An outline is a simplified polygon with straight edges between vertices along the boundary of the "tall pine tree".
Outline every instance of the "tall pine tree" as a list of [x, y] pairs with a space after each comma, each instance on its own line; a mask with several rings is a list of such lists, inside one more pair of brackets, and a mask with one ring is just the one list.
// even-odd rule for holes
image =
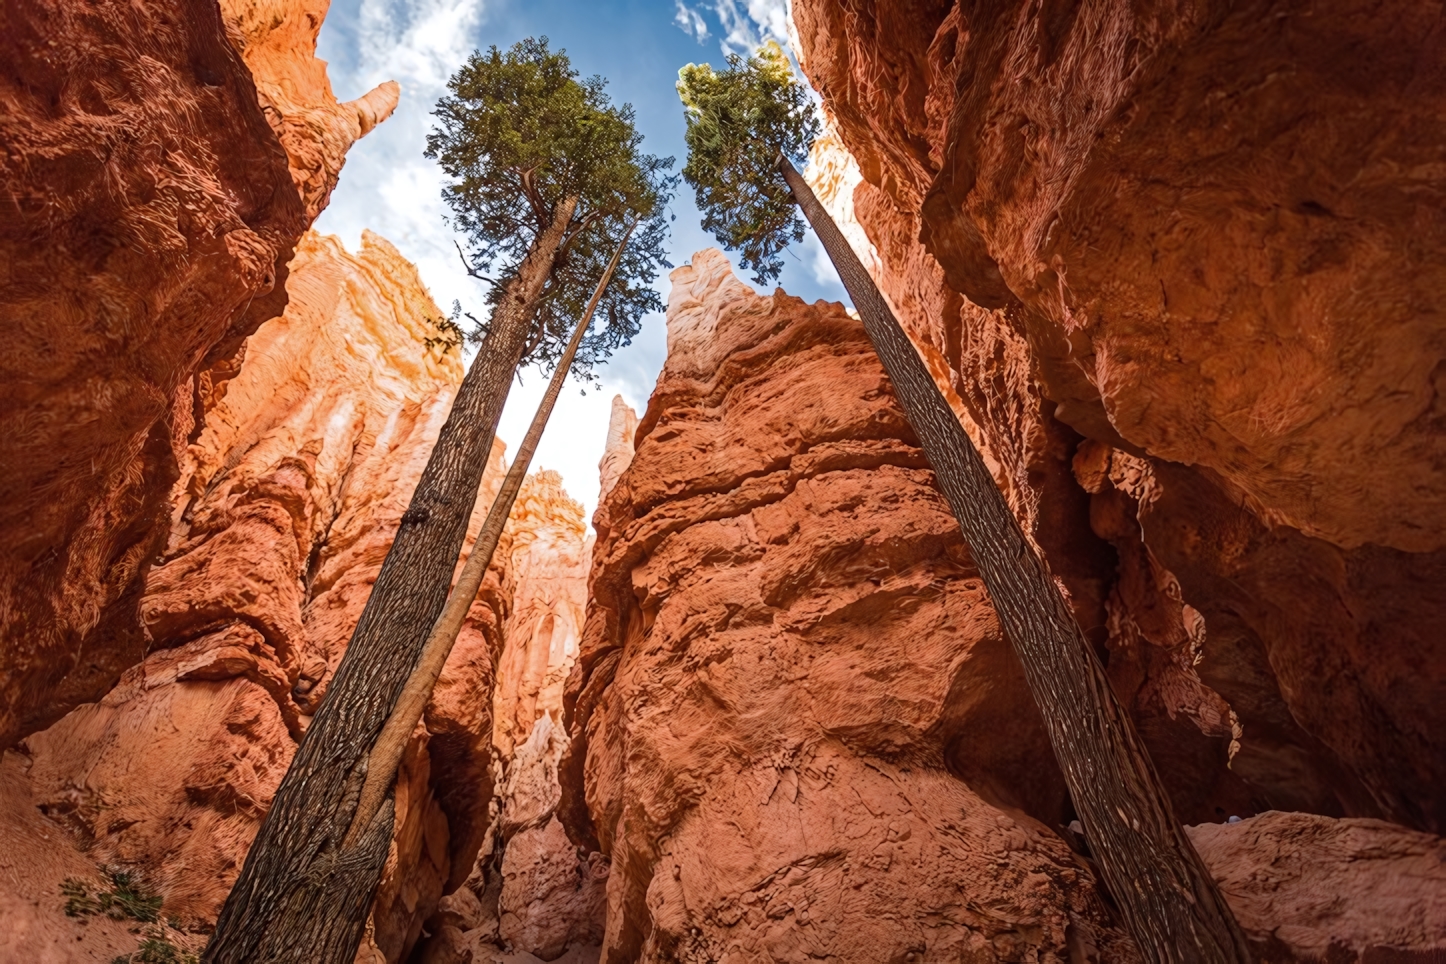
[[576, 357], [583, 372], [637, 332], [642, 314], [661, 308], [651, 284], [664, 260], [658, 213], [666, 169], [673, 162], [642, 154], [631, 107], [612, 105], [599, 78], [579, 80], [564, 52], [550, 51], [545, 38], [473, 55], [450, 82], [426, 150], [452, 179], [443, 195], [467, 241], [467, 270], [490, 283], [491, 316], [480, 326], [478, 354], [464, 378], [328, 693], [299, 747], [217, 923], [203, 959], [218, 964], [277, 962], [352, 964], [392, 834], [393, 806], [389, 795], [359, 833], [348, 835], [365, 780], [369, 756], [443, 608], [509, 386], [521, 364], [556, 364], [569, 341], [573, 323], [628, 224], [641, 217], [653, 228], [632, 235], [602, 302], [607, 323], [583, 340]]
[[797, 170], [819, 130], [812, 107], [782, 50], [772, 43], [748, 59], [731, 55], [727, 69], [717, 73], [708, 65], [689, 65], [680, 71], [678, 89], [685, 108], [689, 157], [682, 175], [695, 190], [705, 227], [753, 269], [760, 284], [779, 275], [782, 249], [804, 237], [800, 208], [821, 241], [851, 297], [965, 537], [1040, 710], [1092, 850], [1130, 930], [1148, 960], [1165, 964], [1247, 962], [1251, 957], [1242, 931], [1172, 812], [1168, 798], [1143, 745], [1042, 558], [1027, 539], [979, 455], [863, 265]]

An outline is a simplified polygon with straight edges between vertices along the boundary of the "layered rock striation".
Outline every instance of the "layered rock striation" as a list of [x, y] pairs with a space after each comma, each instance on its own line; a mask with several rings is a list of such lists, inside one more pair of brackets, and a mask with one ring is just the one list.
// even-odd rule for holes
[[1415, 5], [1348, 4], [1323, 19], [1300, 5], [1007, 4], [986, 10], [953, 3], [802, 0], [793, 6], [803, 66], [830, 115], [838, 155], [816, 175], [879, 283], [988, 458], [1017, 513], [1071, 593], [1187, 822], [1273, 808], [1386, 819], [1436, 833], [1446, 827], [1446, 745], [1442, 745], [1446, 644], [1436, 628], [1446, 614], [1446, 501], [1435, 479], [1442, 456], [1440, 373], [1446, 363], [1443, 189], [1445, 69], [1436, 14]]
[[505, 759], [529, 739], [536, 722], [546, 715], [561, 723], [564, 683], [576, 659], [587, 600], [587, 576], [594, 542], [583, 517], [583, 507], [566, 493], [559, 473], [545, 469], [527, 477], [507, 523], [513, 539], [509, 563], [514, 581], [514, 605], [506, 626], [506, 646], [498, 668], [498, 682], [494, 695], [494, 744]]
[[227, 36], [252, 73], [262, 110], [285, 150], [292, 181], [311, 220], [323, 210], [337, 181], [349, 147], [392, 113], [399, 101], [400, 87], [395, 81], [387, 81], [353, 101], [337, 102], [326, 73], [326, 63], [315, 56], [317, 39], [331, 0], [222, 0], [221, 5]]
[[[963, 542], [860, 326], [841, 306], [754, 295], [714, 250], [673, 273], [667, 362], [633, 440], [612, 438], [603, 466], [617, 481], [601, 500], [581, 653], [566, 690], [570, 739], [562, 758], [560, 817], [580, 852], [596, 848], [609, 862], [601, 961], [950, 960], [1132, 961], [1138, 955], [1099, 887], [1028, 691]], [[1264, 962], [1425, 959], [1446, 945], [1438, 920], [1446, 892], [1441, 838], [1380, 820], [1245, 809], [1187, 829]], [[1241, 778], [1227, 766], [1241, 724], [1180, 656], [1209, 643], [1203, 615], [1182, 600], [1181, 584], [1136, 540], [1133, 558], [1121, 540], [1117, 573], [1100, 605], [1115, 685], [1129, 683], [1146, 736], [1170, 749], [1163, 763], [1184, 808], [1240, 803]], [[1104, 485], [1149, 502], [1146, 460], [1083, 444], [1063, 469], [1093, 496], [1083, 520], [1108, 533]], [[1060, 496], [1016, 484], [1010, 497], [1047, 553], [1060, 553]], [[999, 448], [996, 469], [1009, 480], [1019, 449]], [[1215, 769], [1200, 765], [1212, 732], [1222, 745]], [[1077, 568], [1060, 576], [1081, 611]], [[1007, 443], [1010, 437], [981, 419], [973, 430]], [[1147, 696], [1177, 713], [1151, 718]], [[1158, 651], [1132, 660], [1125, 645]], [[557, 902], [554, 921], [579, 912]]]
[[1045, 735], [974, 566], [859, 323], [837, 305], [807, 305], [782, 293], [760, 298], [736, 279], [722, 254], [710, 250], [674, 272], [668, 317], [669, 356], [637, 433], [637, 451], [596, 515], [597, 541], [581, 656], [568, 687], [571, 744], [564, 765], [564, 817], [575, 840], [596, 845], [611, 858], [603, 960], [899, 960], [1134, 959], [1134, 949], [1113, 924], [1085, 863], [1027, 809], [1066, 820], [1063, 786], [1048, 766]]
[[[418, 956], [427, 964], [457, 964], [468, 959], [481, 962], [510, 952], [543, 960], [595, 958], [602, 935], [607, 860], [597, 853], [580, 852], [569, 840], [556, 814], [561, 798], [559, 762], [569, 742], [563, 723], [563, 686], [578, 656], [592, 548], [581, 505], [567, 495], [556, 472], [542, 470], [526, 479], [507, 526], [512, 539], [509, 565], [513, 580], [513, 607], [505, 627], [505, 643], [498, 665], [493, 703], [493, 738], [499, 773], [487, 841], [462, 886], [441, 902]], [[632, 412], [619, 399], [614, 402], [614, 428]]]
[[337, 105], [313, 50], [325, 3], [278, 2], [100, 5], [44, 0], [0, 7], [0, 134], [7, 214], [0, 221], [0, 458], [7, 469], [0, 492], [0, 624], [0, 747], [53, 721], [79, 702], [100, 698], [147, 650], [138, 608], [148, 566], [167, 536], [168, 495], [200, 427], [203, 371], [223, 379], [242, 340], [285, 306], [284, 271], [299, 237], [327, 200], [347, 147], [395, 106], [395, 85], [386, 86], [349, 105]]
[[[201, 375], [201, 431], [184, 456], [167, 547], [149, 575], [141, 606], [152, 652], [98, 702], [84, 705], [21, 744], [29, 758], [28, 791], [46, 814], [70, 828], [92, 862], [134, 869], [165, 900], [164, 913], [202, 931], [214, 921], [306, 725], [325, 694], [462, 378], [461, 348], [412, 267], [385, 240], [367, 232], [357, 255], [348, 254], [335, 238], [306, 235], [291, 266], [288, 308], [246, 341], [243, 361], [223, 382], [214, 370]], [[374, 945], [389, 962], [400, 959], [419, 936], [458, 866], [464, 878], [487, 831], [492, 761], [491, 694], [512, 592], [505, 544], [475, 604], [408, 751], [398, 783], [395, 837], [368, 929]], [[474, 535], [500, 483], [503, 445], [497, 442], [472, 522]]]

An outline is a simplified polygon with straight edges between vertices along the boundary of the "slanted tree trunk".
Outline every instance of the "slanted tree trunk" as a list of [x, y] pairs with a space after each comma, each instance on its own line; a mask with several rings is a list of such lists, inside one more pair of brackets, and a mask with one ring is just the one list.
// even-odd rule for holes
[[[533, 419], [442, 612], [427, 639], [420, 658], [370, 754], [364, 785], [344, 841], [344, 850], [361, 846], [395, 779], [406, 743], [423, 713], [492, 560], [511, 511], [581, 341], [635, 227], [636, 220], [628, 228], [604, 272], [557, 365]], [[491, 704], [490, 691], [484, 701]]]
[[301, 743], [226, 902], [202, 959], [209, 964], [352, 964], [392, 835], [393, 804], [385, 802], [349, 849], [342, 846], [364, 782], [368, 755], [419, 657], [429, 630], [444, 606], [507, 393], [528, 340], [534, 308], [578, 203], [574, 197], [557, 204], [550, 226], [537, 237], [494, 310], [487, 335], [461, 385], [325, 699]]
[[967, 435], [859, 259], [797, 170], [783, 157], [779, 167], [844, 283], [966, 539], [1006, 633], [1023, 667], [1095, 858], [1135, 940], [1148, 960], [1162, 964], [1243, 964], [1251, 959], [1246, 939], [1212, 879], [1173, 814], [1167, 796], [1144, 747], [1040, 555], [1032, 547]]

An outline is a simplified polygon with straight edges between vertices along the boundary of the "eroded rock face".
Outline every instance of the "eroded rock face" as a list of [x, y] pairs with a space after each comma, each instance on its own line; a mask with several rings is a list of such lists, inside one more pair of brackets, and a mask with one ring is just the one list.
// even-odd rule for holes
[[[558, 767], [569, 742], [563, 723], [563, 688], [578, 655], [594, 539], [584, 526], [581, 505], [567, 496], [556, 473], [543, 471], [529, 478], [509, 521], [514, 533], [512, 564], [516, 576], [515, 607], [507, 625], [506, 651], [498, 673], [495, 743], [503, 760], [507, 779], [499, 794], [501, 855], [497, 934], [503, 945], [551, 962], [572, 948], [594, 947], [602, 941], [608, 865], [602, 854], [581, 852], [569, 841], [556, 813], [562, 795]], [[613, 434], [621, 435], [631, 410], [615, 401], [608, 453], [616, 452]], [[606, 454], [601, 469], [606, 487], [609, 463]], [[528, 735], [524, 744], [514, 742], [526, 727]]]
[[0, 663], [0, 746], [53, 721], [78, 703], [99, 698], [147, 651], [137, 607], [149, 563], [166, 538], [167, 500], [205, 402], [196, 375], [209, 370], [223, 378], [242, 339], [283, 308], [285, 267], [305, 227], [324, 205], [348, 144], [391, 110], [396, 91], [382, 88], [351, 105], [336, 105], [312, 51], [324, 4], [195, 2], [118, 6], [44, 0], [0, 8], [0, 58], [9, 68], [0, 83], [0, 139], [8, 146], [0, 166], [8, 200], [0, 231], [0, 462], [7, 466], [0, 497], [0, 634], [7, 642]]
[[311, 220], [321, 213], [337, 181], [349, 146], [391, 115], [398, 102], [401, 87], [394, 81], [385, 82], [354, 101], [338, 103], [331, 89], [324, 62], [315, 57], [317, 38], [331, 0], [223, 0], [221, 5], [228, 36], [252, 73], [261, 107], [285, 149], [292, 178]]
[[600, 500], [610, 492], [630, 462], [634, 452], [634, 438], [638, 425], [638, 417], [632, 408], [628, 406], [621, 395], [615, 395], [612, 402], [608, 432], [604, 453], [599, 465], [600, 477]]
[[821, 173], [877, 280], [993, 467], [1012, 505], [1065, 584], [1082, 622], [1108, 650], [1110, 670], [1187, 822], [1276, 808], [1385, 818], [1436, 833], [1446, 826], [1446, 711], [1436, 696], [1446, 683], [1443, 496], [1439, 374], [1445, 364], [1442, 184], [1446, 63], [1431, 10], [1350, 3], [1323, 20], [1297, 5], [1011, 4], [985, 10], [951, 3], [802, 0], [793, 6], [805, 71], [824, 99], [840, 149], [856, 158], [858, 177]]
[[[523, 960], [594, 959], [601, 937], [608, 863], [600, 853], [580, 851], [568, 839], [556, 815], [561, 796], [558, 765], [569, 741], [563, 725], [563, 686], [578, 655], [593, 541], [583, 522], [583, 507], [567, 495], [556, 472], [542, 470], [526, 479], [509, 519], [510, 569], [514, 581], [513, 608], [506, 625], [506, 639], [496, 676], [493, 737], [500, 774], [487, 841], [459, 889], [444, 899], [426, 928], [433, 936], [420, 947], [421, 960], [429, 962], [502, 959], [515, 952]], [[637, 417], [618, 399], [614, 405], [614, 424], [609, 437], [623, 438], [619, 425]], [[621, 441], [612, 441], [602, 468], [619, 464]]]
[[[1434, 10], [1404, 3], [1387, 23], [1377, 3], [1346, 4], [1324, 23], [1295, 4], [1264, 2], [1232, 9], [1174, 3], [1035, 6], [1016, 2], [981, 11], [946, 2], [871, 3], [864, 0], [805, 0], [794, 11], [809, 72], [867, 180], [910, 213], [955, 289], [982, 307], [1019, 305], [1037, 351], [1052, 346], [1048, 383], [1057, 400], [1101, 414], [1129, 442], [1169, 460], [1210, 466], [1281, 522], [1349, 548], [1367, 542], [1418, 552], [1446, 546], [1446, 496], [1430, 481], [1443, 452], [1433, 385], [1443, 348], [1437, 296], [1446, 280], [1434, 253], [1446, 240], [1440, 197], [1446, 67]], [[1083, 411], [1064, 420], [1092, 436], [1092, 417]]]
[[569, 840], [556, 814], [561, 795], [557, 766], [569, 742], [562, 726], [545, 713], [537, 721], [529, 740], [508, 760], [508, 779], [503, 791], [500, 833], [504, 843], [498, 904], [498, 937], [504, 945], [549, 961], [559, 957], [570, 948], [596, 946], [602, 941], [609, 864], [599, 852], [581, 856]]
[[1373, 819], [1330, 819], [1310, 814], [1271, 812], [1234, 824], [1213, 824], [1187, 828], [1192, 841], [1214, 874], [1247, 934], [1257, 943], [1262, 961], [1429, 961], [1437, 958], [1446, 944], [1446, 840]]
[[514, 580], [514, 606], [506, 628], [506, 646], [499, 666], [494, 701], [494, 743], [504, 758], [510, 757], [517, 746], [528, 738], [536, 721], [546, 714], [561, 723], [563, 687], [577, 655], [587, 597], [587, 574], [592, 552], [592, 539], [583, 520], [583, 506], [567, 495], [558, 472], [543, 470], [527, 477], [507, 523], [513, 539], [510, 562]]
[[[202, 375], [203, 425], [177, 484], [169, 546], [149, 576], [141, 607], [154, 651], [98, 703], [84, 705], [28, 740], [31, 791], [46, 813], [75, 829], [93, 861], [135, 867], [166, 900], [165, 912], [202, 928], [214, 920], [302, 733], [343, 653], [463, 375], [460, 349], [412, 267], [385, 240], [367, 232], [360, 253], [349, 255], [335, 238], [306, 235], [291, 266], [289, 308], [247, 340], [244, 363], [224, 382]], [[457, 866], [469, 869], [485, 832], [491, 789], [491, 691], [510, 595], [505, 545], [474, 606], [405, 759], [398, 783], [395, 839], [373, 910], [371, 934], [387, 960], [399, 960], [416, 940]], [[497, 442], [472, 522], [474, 536], [500, 483], [503, 445]]]
[[596, 840], [611, 860], [603, 960], [989, 960], [1134, 960], [1134, 948], [1112, 924], [1086, 867], [1047, 826], [1023, 810], [1065, 818], [1063, 787], [1049, 767], [1042, 729], [963, 542], [860, 326], [839, 305], [807, 305], [780, 292], [764, 299], [739, 282], [720, 253], [709, 250], [672, 274], [668, 361], [638, 430], [636, 453], [595, 516], [598, 539], [581, 657], [568, 686], [572, 744], [564, 764], [563, 818], [576, 841]]

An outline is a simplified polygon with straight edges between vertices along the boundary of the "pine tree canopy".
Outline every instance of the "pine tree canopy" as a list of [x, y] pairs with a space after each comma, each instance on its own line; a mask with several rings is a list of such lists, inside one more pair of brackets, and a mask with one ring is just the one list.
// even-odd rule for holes
[[495, 47], [474, 53], [452, 78], [434, 113], [437, 123], [427, 140], [426, 156], [437, 160], [451, 181], [443, 191], [453, 226], [467, 237], [465, 261], [470, 274], [493, 283], [487, 299], [494, 306], [535, 239], [547, 229], [560, 202], [572, 196], [579, 200], [533, 320], [532, 334], [521, 365], [553, 366], [614, 250], [634, 217], [640, 220], [599, 308], [596, 322], [578, 353], [574, 369], [582, 377], [635, 335], [645, 314], [663, 309], [652, 283], [661, 267], [669, 267], [663, 247], [669, 219], [666, 210], [677, 180], [669, 172], [674, 160], [643, 154], [631, 104], [613, 105], [599, 76], [580, 80], [564, 51], [551, 51], [545, 38], [523, 40], [504, 52]]
[[820, 127], [804, 87], [795, 80], [790, 62], [776, 43], [768, 42], [753, 57], [728, 56], [728, 68], [716, 73], [710, 65], [688, 65], [679, 71], [678, 92], [685, 109], [688, 161], [681, 175], [695, 190], [697, 205], [703, 216], [703, 225], [726, 249], [739, 251], [741, 263], [755, 272], [755, 281], [765, 285], [778, 277], [782, 267], [781, 252], [791, 243], [803, 240], [805, 227], [791, 193], [776, 168], [780, 153], [801, 168]]

